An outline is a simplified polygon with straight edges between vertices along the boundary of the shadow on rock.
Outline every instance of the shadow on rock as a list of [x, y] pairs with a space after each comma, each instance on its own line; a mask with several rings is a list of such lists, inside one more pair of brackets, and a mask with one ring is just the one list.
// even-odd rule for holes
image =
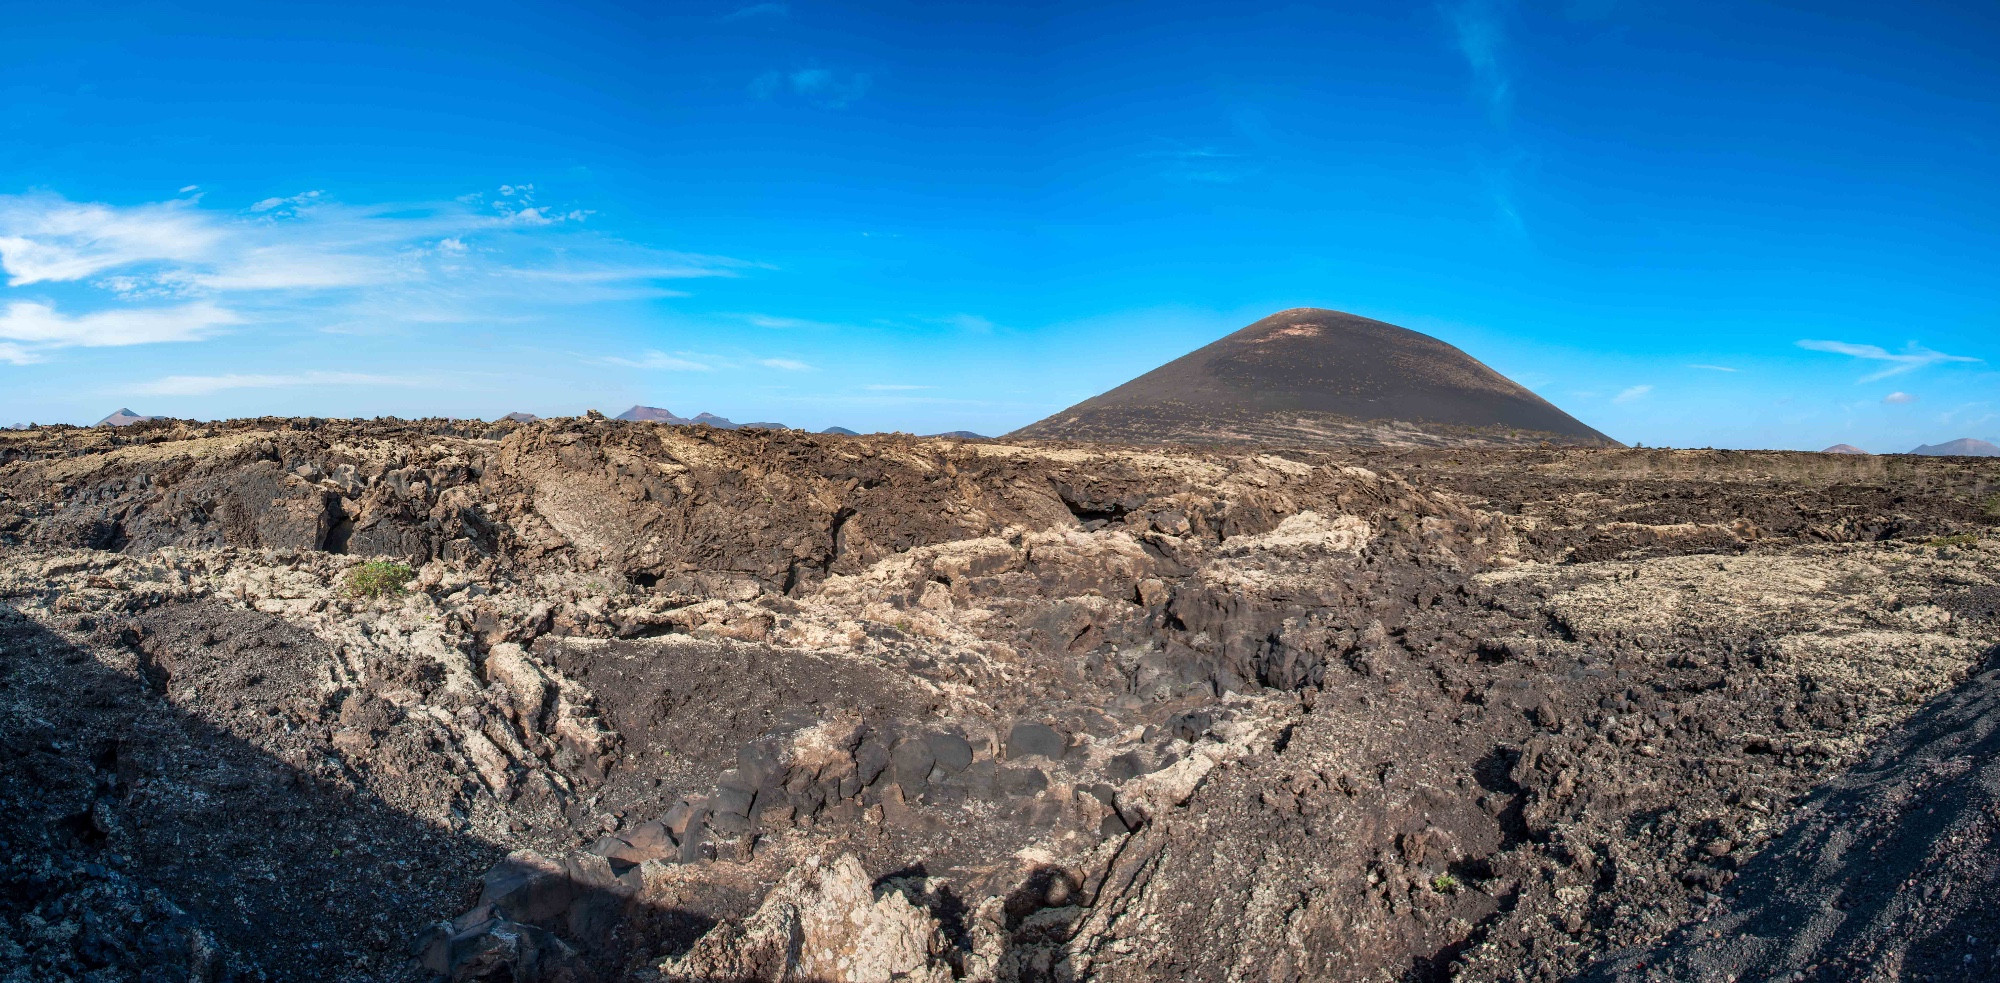
[[[133, 630], [79, 616], [68, 628], [87, 634], [80, 645], [0, 604], [0, 858], [0, 980], [413, 981], [444, 975], [457, 980], [580, 981], [603, 978], [640, 930], [653, 941], [698, 937], [709, 925], [698, 916], [678, 911], [633, 911], [627, 894], [568, 874], [554, 881], [508, 867], [503, 848], [394, 809], [364, 787], [306, 722], [275, 721], [268, 749], [173, 705], [169, 674], [142, 658], [128, 672], [107, 664], [97, 653], [130, 653]], [[467, 948], [427, 932], [413, 961], [411, 933], [472, 902], [469, 890], [490, 867], [476, 916], [505, 923]], [[539, 908], [559, 903], [569, 919], [561, 934], [611, 945], [580, 958], [574, 945], [531, 923]], [[258, 630], [294, 631], [258, 657], [285, 659], [288, 646], [318, 644], [311, 635], [265, 622]], [[241, 714], [260, 713], [254, 697], [238, 708]]]
[[2000, 973], [2000, 918], [1991, 905], [2000, 874], [2000, 685], [2000, 649], [1994, 649], [1968, 681], [1940, 697], [1878, 743], [1870, 756], [1808, 797], [1787, 831], [1748, 864], [1712, 916], [1686, 927], [1656, 950], [1615, 954], [1583, 978], [1592, 981], [1767, 979], [1836, 980], [1859, 978], [1883, 967], [1900, 967], [1899, 979], [1992, 980]]

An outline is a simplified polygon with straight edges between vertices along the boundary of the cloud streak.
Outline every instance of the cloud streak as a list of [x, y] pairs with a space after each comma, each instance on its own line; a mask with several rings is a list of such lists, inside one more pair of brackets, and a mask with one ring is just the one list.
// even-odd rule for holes
[[708, 372], [714, 369], [713, 365], [693, 359], [656, 350], [650, 350], [637, 359], [618, 356], [609, 356], [593, 360], [603, 363], [639, 369], [673, 371], [689, 371]]
[[1739, 371], [1737, 368], [1714, 364], [1708, 364], [1696, 363], [1687, 365], [1688, 368], [1702, 370], [1729, 373], [1735, 373]]
[[811, 66], [787, 72], [769, 71], [755, 78], [750, 85], [751, 95], [768, 101], [787, 94], [824, 109], [844, 109], [863, 97], [872, 86], [872, 77], [869, 73], [839, 71]]
[[122, 346], [153, 343], [199, 341], [243, 320], [238, 314], [211, 303], [203, 302], [167, 307], [125, 308], [107, 310], [76, 316], [64, 316], [48, 305], [34, 302], [13, 302], [0, 311], [0, 339], [45, 348]]
[[50, 192], [0, 196], [0, 272], [8, 289], [60, 289], [60, 304], [49, 296], [0, 297], [0, 360], [17, 364], [47, 360], [56, 349], [197, 341], [226, 332], [280, 326], [334, 331], [415, 329], [442, 324], [517, 321], [593, 303], [685, 296], [659, 283], [741, 275], [763, 265], [727, 257], [651, 249], [596, 233], [587, 227], [588, 210], [535, 203], [535, 187], [523, 183], [446, 202], [345, 204], [318, 190], [262, 199], [240, 210], [205, 207], [194, 198], [124, 206], [74, 201]]
[[1506, 39], [1502, 5], [1496, 0], [1465, 0], [1445, 7], [1443, 11], [1451, 27], [1456, 45], [1470, 67], [1474, 91], [1496, 121], [1504, 120], [1511, 107], [1513, 86], [1502, 60], [1502, 53]]
[[434, 380], [405, 377], [345, 372], [327, 372], [315, 371], [295, 374], [232, 374], [201, 376], [177, 375], [139, 384], [121, 391], [150, 396], [204, 396], [231, 390], [288, 388], [322, 386], [418, 386], [434, 384]]
[[1983, 360], [1975, 357], [1946, 354], [1912, 343], [1901, 353], [1893, 353], [1879, 346], [1826, 340], [1799, 340], [1797, 346], [1807, 350], [1845, 355], [1865, 360], [1889, 363], [1885, 368], [1861, 378], [1857, 382], [1866, 383], [1903, 374], [1942, 363], [1975, 363]]
[[789, 15], [789, 5], [781, 2], [763, 2], [742, 7], [719, 18], [719, 22], [728, 23], [767, 17], [782, 18]]
[[1635, 385], [1624, 390], [1613, 397], [1612, 401], [1617, 404], [1628, 404], [1643, 398], [1652, 392], [1654, 388], [1652, 385]]

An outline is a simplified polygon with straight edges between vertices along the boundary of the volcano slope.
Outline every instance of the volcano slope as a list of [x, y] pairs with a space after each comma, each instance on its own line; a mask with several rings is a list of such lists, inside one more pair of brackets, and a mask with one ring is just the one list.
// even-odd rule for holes
[[[1884, 978], [1991, 979], [1996, 956], [1974, 903], [1999, 870], [1986, 765], [2000, 612], [1993, 524], [2000, 463], [1971, 459], [1608, 449], [1197, 450], [744, 431], [590, 419], [526, 423], [269, 420], [0, 433], [0, 945], [0, 980], [1520, 980], [1851, 976], [1853, 966], [1889, 967]], [[412, 565], [405, 592], [369, 599], [344, 588], [353, 566], [382, 556]]]
[[1618, 446], [1613, 441], [1455, 347], [1430, 336], [1387, 323], [1332, 310], [1301, 308], [1281, 311], [1117, 387], [1021, 429], [1010, 436], [1155, 444], [1284, 444], [1304, 446], [1531, 446], [1545, 441], [1559, 445]]

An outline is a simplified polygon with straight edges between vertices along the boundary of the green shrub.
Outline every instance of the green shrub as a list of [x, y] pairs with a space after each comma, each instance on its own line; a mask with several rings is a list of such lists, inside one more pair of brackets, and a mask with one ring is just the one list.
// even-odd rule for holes
[[377, 560], [363, 563], [348, 570], [345, 579], [346, 592], [351, 596], [372, 598], [386, 596], [395, 596], [403, 593], [406, 585], [415, 575], [415, 571], [407, 565], [390, 561]]
[[1980, 537], [1973, 533], [1962, 533], [1954, 535], [1934, 538], [1924, 544], [1929, 548], [1976, 548]]
[[1460, 881], [1449, 873], [1440, 873], [1431, 880], [1431, 888], [1438, 893], [1454, 893], [1460, 888]]
[[1983, 512], [1990, 518], [2000, 522], [2000, 493], [1996, 493], [1985, 500], [1983, 504]]

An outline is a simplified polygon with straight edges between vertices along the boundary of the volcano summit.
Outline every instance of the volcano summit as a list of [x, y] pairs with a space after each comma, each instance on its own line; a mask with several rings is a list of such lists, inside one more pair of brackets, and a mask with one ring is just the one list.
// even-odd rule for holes
[[1331, 310], [1299, 308], [1279, 312], [1119, 386], [1015, 432], [1012, 436], [1137, 443], [1278, 443], [1312, 445], [1426, 445], [1550, 443], [1591, 446], [1619, 446], [1616, 442], [1458, 349], [1435, 338], [1383, 322]]

